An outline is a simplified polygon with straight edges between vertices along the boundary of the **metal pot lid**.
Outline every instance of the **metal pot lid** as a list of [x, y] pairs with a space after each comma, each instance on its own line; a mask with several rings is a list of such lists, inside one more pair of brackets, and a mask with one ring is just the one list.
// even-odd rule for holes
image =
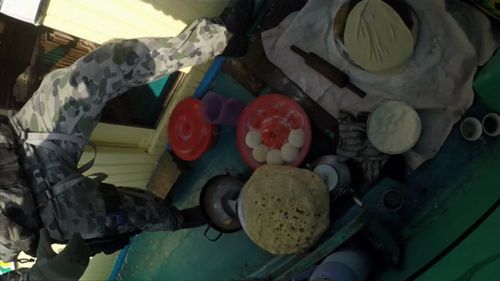
[[202, 206], [210, 225], [221, 232], [234, 232], [240, 230], [241, 226], [237, 212], [237, 204], [238, 198], [244, 184], [243, 182], [236, 178], [228, 175], [223, 175], [221, 176], [217, 176], [209, 180], [203, 188], [200, 198], [200, 205]]

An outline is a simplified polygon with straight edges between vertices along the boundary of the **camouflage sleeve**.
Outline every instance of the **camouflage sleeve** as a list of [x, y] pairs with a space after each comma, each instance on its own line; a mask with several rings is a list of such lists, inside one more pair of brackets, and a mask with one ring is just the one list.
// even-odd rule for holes
[[[24, 268], [18, 270], [9, 272], [2, 275], [0, 275], [0, 281], [30, 281], [29, 275], [29, 271], [31, 270]], [[35, 280], [30, 280], [33, 281], [37, 281]]]
[[16, 271], [11, 271], [13, 272], [9, 272], [2, 275], [0, 275], [0, 281], [21, 281], [26, 280], [25, 278], [24, 280], [22, 274]]
[[99, 115], [106, 102], [133, 87], [145, 84], [182, 68], [203, 63], [222, 53], [226, 46], [230, 35], [225, 26], [208, 19], [199, 19], [174, 38], [146, 38], [117, 41], [103, 45], [67, 68], [54, 71], [45, 77], [40, 87], [34, 95], [17, 115], [23, 126], [34, 131], [59, 132], [69, 134], [77, 134], [88, 137], [95, 125]]
[[21, 251], [26, 250], [30, 248], [33, 237], [25, 235], [24, 229], [19, 225], [0, 213], [0, 228], [2, 233], [0, 236], [0, 257], [2, 261], [7, 262], [11, 262], [18, 256]]
[[201, 64], [222, 53], [226, 46], [228, 37], [225, 27], [205, 19], [201, 19], [195, 22], [176, 37], [170, 38], [148, 38], [124, 40], [112, 42], [102, 46], [78, 61], [65, 71], [67, 72], [56, 76], [67, 76], [67, 81], [61, 80], [55, 84], [77, 88], [85, 87], [89, 95], [96, 95], [95, 98], [103, 97], [109, 99], [133, 87], [145, 84], [185, 67]]

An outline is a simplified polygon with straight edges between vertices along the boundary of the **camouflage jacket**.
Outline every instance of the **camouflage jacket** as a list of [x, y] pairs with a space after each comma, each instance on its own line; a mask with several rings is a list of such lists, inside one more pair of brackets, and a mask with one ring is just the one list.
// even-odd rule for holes
[[19, 163], [18, 153], [20, 148], [17, 142], [17, 138], [10, 126], [7, 117], [0, 115], [0, 259], [5, 262], [9, 262], [16, 258], [21, 251], [28, 252], [33, 245], [32, 244], [38, 232], [39, 225], [40, 225], [31, 190], [24, 179], [23, 170]]

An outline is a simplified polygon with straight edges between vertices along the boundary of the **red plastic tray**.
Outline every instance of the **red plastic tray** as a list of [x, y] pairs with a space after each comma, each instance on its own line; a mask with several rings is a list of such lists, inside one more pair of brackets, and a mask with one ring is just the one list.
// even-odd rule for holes
[[237, 145], [240, 153], [243, 159], [251, 168], [256, 169], [266, 163], [260, 163], [254, 160], [252, 154], [252, 149], [246, 146], [245, 140], [247, 133], [252, 130], [260, 131], [263, 143], [270, 148], [279, 149], [287, 142], [290, 131], [294, 129], [303, 129], [306, 136], [305, 145], [302, 147], [297, 160], [286, 165], [293, 166], [299, 166], [308, 154], [311, 144], [312, 137], [310, 120], [304, 110], [298, 103], [287, 97], [279, 94], [272, 94], [257, 98], [244, 110], [240, 117], [237, 130]]

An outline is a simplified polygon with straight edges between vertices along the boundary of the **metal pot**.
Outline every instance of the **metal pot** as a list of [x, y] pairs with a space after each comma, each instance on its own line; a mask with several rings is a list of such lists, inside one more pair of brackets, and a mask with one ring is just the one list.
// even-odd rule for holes
[[243, 207], [243, 200], [244, 188], [243, 188], [239, 195], [237, 203], [237, 212], [240, 224], [247, 235], [249, 235], [249, 232], [244, 218]]
[[[238, 197], [244, 184], [242, 181], [235, 177], [228, 175], [220, 175], [210, 179], [203, 187], [200, 196], [200, 205], [205, 216], [208, 222], [208, 226], [204, 233], [205, 238], [211, 241], [216, 241], [221, 237], [223, 233], [234, 233], [242, 229], [238, 216], [237, 205]], [[215, 238], [209, 237], [210, 228], [219, 233]]]

